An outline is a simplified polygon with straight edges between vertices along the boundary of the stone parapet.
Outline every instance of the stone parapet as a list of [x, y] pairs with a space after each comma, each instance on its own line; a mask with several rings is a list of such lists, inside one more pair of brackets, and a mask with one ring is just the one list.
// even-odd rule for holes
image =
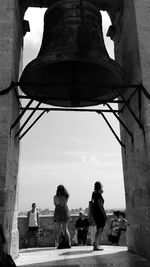
[[[40, 216], [40, 231], [38, 245], [40, 247], [54, 247], [55, 245], [55, 227], [53, 219], [53, 216]], [[26, 241], [27, 235], [26, 237], [27, 231], [27, 217], [19, 216], [18, 219], [19, 240], [19, 249], [26, 248], [27, 240]], [[77, 245], [77, 244], [74, 239], [75, 233], [76, 232], [75, 227], [75, 222], [79, 216], [75, 215], [71, 215], [71, 218], [69, 222], [69, 230], [72, 242], [72, 245]], [[112, 215], [108, 215], [108, 220], [102, 235], [101, 239], [101, 243], [105, 245], [110, 244], [107, 239], [107, 232], [110, 221], [112, 217]], [[96, 229], [96, 227], [94, 226], [90, 226], [89, 229], [88, 237], [87, 242], [88, 245], [92, 245], [94, 241], [94, 237]], [[121, 239], [121, 243], [120, 245], [126, 246], [126, 235], [124, 235]]]

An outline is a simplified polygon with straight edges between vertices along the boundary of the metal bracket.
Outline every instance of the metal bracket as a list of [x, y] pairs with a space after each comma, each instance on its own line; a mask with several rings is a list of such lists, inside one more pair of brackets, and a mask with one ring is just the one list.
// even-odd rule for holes
[[[143, 91], [143, 87], [141, 85], [139, 86], [138, 86], [130, 96], [129, 99], [125, 99], [125, 98], [121, 93], [121, 98], [122, 98], [125, 104], [124, 105], [121, 110], [122, 113], [124, 109], [126, 107], [127, 107], [132, 115], [138, 124], [140, 129], [141, 128], [142, 129], [144, 134], [145, 134], [144, 128], [141, 122], [141, 91]], [[137, 117], [131, 107], [130, 102], [133, 97], [138, 91], [138, 99], [139, 113], [139, 117]]]
[[117, 140], [121, 146], [125, 148], [125, 146], [122, 142], [117, 135], [109, 122], [106, 117], [103, 113], [104, 112], [98, 111], [97, 113], [102, 115], [103, 118], [112, 132]]
[[132, 143], [133, 141], [133, 136], [131, 132], [130, 132], [128, 128], [118, 115], [114, 112], [112, 108], [109, 104], [109, 103], [106, 104], [108, 107], [112, 112], [116, 118], [124, 128], [127, 132], [131, 138]]
[[[40, 107], [42, 101], [37, 101], [29, 97], [25, 95], [19, 95], [17, 90], [16, 87], [21, 85], [18, 81], [17, 83], [12, 82], [10, 86], [4, 90], [0, 91], [0, 95], [3, 95], [10, 92], [13, 88], [14, 90], [19, 102], [21, 111], [18, 117], [12, 125], [11, 127], [11, 131], [23, 117], [27, 111], [32, 111], [21, 127], [16, 134], [15, 137], [19, 136], [19, 140], [23, 138], [23, 137], [35, 124], [45, 113], [45, 112], [54, 111], [61, 111], [84, 112], [96, 112], [96, 113], [101, 115], [105, 121], [119, 143], [122, 147], [126, 147], [125, 146], [119, 138], [104, 114], [105, 113], [112, 113], [119, 122], [124, 128], [130, 137], [133, 144], [133, 136], [130, 130], [125, 124], [118, 114], [123, 112], [125, 108], [129, 108], [128, 109], [135, 120], [138, 124], [140, 129], [142, 129], [143, 133], [145, 133], [144, 128], [141, 122], [141, 115], [142, 103], [141, 99], [142, 97], [142, 93], [149, 99], [150, 99], [150, 95], [147, 91], [142, 84], [134, 85], [128, 85], [120, 87], [120, 85], [112, 88], [118, 90], [120, 97], [118, 100], [107, 101], [103, 100], [99, 105], [105, 105], [108, 107], [105, 109], [100, 108], [96, 109], [88, 108], [64, 108]], [[133, 97], [137, 92], [138, 94], [138, 98], [139, 116], [136, 115], [133, 110], [131, 106], [131, 101]], [[23, 132], [23, 130], [27, 124], [33, 116], [37, 111], [42, 111], [39, 115], [27, 129]], [[134, 90], [130, 95], [128, 99], [125, 98], [120, 89], [121, 89], [124, 88], [128, 89], [130, 88]], [[121, 103], [124, 105], [119, 109], [113, 109], [111, 105], [109, 104], [114, 104], [116, 103]], [[20, 99], [25, 99], [29, 100], [27, 104], [23, 107], [22, 107], [20, 103]], [[30, 106], [32, 105], [34, 101], [36, 101], [36, 106]]]

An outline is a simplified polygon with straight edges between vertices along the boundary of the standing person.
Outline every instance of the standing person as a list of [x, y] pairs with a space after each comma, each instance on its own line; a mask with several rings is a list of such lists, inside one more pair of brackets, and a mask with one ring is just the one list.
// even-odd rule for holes
[[113, 214], [113, 218], [111, 219], [108, 231], [108, 241], [109, 241], [114, 245], [118, 245], [120, 236], [120, 232], [119, 227], [120, 223], [119, 216], [119, 211], [114, 211]]
[[34, 248], [34, 246], [37, 247], [38, 245], [38, 238], [37, 236], [40, 225], [39, 214], [36, 209], [36, 203], [34, 203], [33, 202], [32, 207], [30, 211], [28, 211], [27, 216], [27, 238], [28, 246], [32, 246], [32, 243]]
[[91, 198], [93, 205], [93, 216], [96, 226], [95, 241], [93, 245], [93, 250], [102, 250], [99, 246], [100, 238], [104, 227], [106, 222], [107, 218], [104, 208], [104, 200], [102, 196], [103, 191], [103, 187], [101, 183], [98, 181], [96, 181], [94, 185], [94, 190], [92, 194], [92, 198]]
[[68, 244], [68, 248], [70, 247], [71, 249], [71, 245], [70, 234], [68, 230], [68, 222], [70, 218], [69, 211], [67, 204], [69, 198], [69, 194], [67, 190], [63, 185], [60, 185], [57, 187], [56, 194], [54, 197], [54, 203], [55, 207], [54, 214], [54, 221], [58, 230], [56, 234], [56, 241], [59, 246], [59, 238], [61, 235], [62, 234], [67, 238]]
[[126, 234], [128, 223], [126, 217], [125, 212], [121, 211], [119, 213], [119, 221], [120, 219], [119, 224], [119, 233], [120, 231], [119, 245], [126, 245]]
[[86, 245], [87, 237], [89, 226], [89, 222], [87, 218], [85, 216], [83, 211], [80, 211], [79, 214], [79, 218], [76, 220], [75, 227], [77, 231], [77, 235], [78, 245]]

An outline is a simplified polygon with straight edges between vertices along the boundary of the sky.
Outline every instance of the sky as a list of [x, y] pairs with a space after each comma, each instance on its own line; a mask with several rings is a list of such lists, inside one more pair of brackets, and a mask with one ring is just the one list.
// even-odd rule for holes
[[[79, 208], [87, 208], [94, 186], [95, 181], [102, 181], [104, 191], [103, 195], [106, 209], [125, 209], [125, 198], [123, 177], [121, 153], [121, 149], [120, 145], [106, 124], [101, 116], [96, 113], [88, 113], [51, 111], [43, 116], [20, 141], [19, 183], [19, 211], [25, 211], [30, 209], [33, 202], [36, 202], [38, 208], [45, 208], [54, 209], [53, 198], [56, 192], [56, 189], [59, 184], [63, 184], [67, 189], [70, 195], [68, 205], [70, 209]], [[24, 66], [37, 56], [41, 43], [43, 28], [43, 15], [46, 9], [33, 8], [29, 8], [25, 15], [25, 19], [30, 21], [30, 32], [25, 35], [24, 42], [24, 56], [23, 58]], [[106, 115], [119, 137], [119, 124], [112, 113]], [[109, 16], [103, 11], [103, 29], [105, 35], [110, 24]], [[108, 37], [104, 40], [109, 54], [113, 59], [113, 42]]]

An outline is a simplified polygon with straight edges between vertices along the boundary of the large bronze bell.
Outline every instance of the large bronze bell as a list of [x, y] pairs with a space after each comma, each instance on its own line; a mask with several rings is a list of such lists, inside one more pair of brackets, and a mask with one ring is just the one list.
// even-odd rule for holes
[[77, 0], [61, 0], [56, 3], [54, 1], [47, 10], [44, 17], [44, 30], [42, 44], [37, 58], [30, 62], [25, 68], [20, 79], [21, 87], [22, 91], [28, 96], [34, 99], [51, 105], [67, 107], [80, 107], [96, 105], [100, 103], [104, 100], [111, 100], [118, 97], [118, 90], [111, 87], [115, 85], [123, 85], [124, 75], [118, 63], [110, 58], [106, 50], [104, 43], [102, 31], [102, 21], [100, 12], [95, 6], [87, 1]]

